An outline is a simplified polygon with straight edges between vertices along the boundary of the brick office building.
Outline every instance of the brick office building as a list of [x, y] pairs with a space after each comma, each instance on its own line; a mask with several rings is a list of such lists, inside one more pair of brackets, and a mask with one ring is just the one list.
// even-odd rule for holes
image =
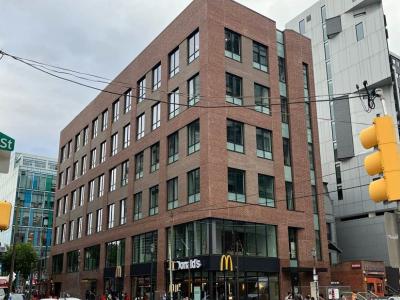
[[[82, 297], [91, 288], [98, 296], [105, 291], [126, 292], [133, 298], [151, 296], [151, 285], [156, 298], [168, 291], [170, 274], [168, 266], [169, 248], [174, 262], [172, 288], [176, 298], [187, 296], [189, 291], [194, 298], [224, 299], [237, 294], [255, 299], [282, 299], [288, 290], [299, 288], [303, 293], [311, 280], [314, 249], [321, 282], [328, 282], [328, 257], [315, 104], [308, 96], [314, 94], [311, 49], [310, 40], [292, 31], [278, 32], [275, 22], [233, 1], [211, 0], [195, 0], [131, 63], [114, 80], [120, 84], [111, 84], [101, 93], [61, 132], [59, 180], [55, 206], [54, 243], [52, 250], [52, 279], [56, 290]], [[234, 270], [219, 270], [222, 255], [232, 255]]]

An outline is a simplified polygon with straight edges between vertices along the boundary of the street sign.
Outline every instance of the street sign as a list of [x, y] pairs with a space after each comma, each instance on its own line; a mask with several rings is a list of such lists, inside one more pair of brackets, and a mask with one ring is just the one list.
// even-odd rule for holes
[[1, 132], [0, 133], [0, 150], [11, 151], [15, 150], [14, 149], [15, 143], [15, 139], [12, 138]]

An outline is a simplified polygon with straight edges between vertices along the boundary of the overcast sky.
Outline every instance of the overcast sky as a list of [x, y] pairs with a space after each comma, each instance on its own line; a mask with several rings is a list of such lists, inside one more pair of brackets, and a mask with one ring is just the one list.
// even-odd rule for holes
[[[14, 0], [2, 2], [0, 13], [0, 49], [24, 58], [29, 58], [73, 69], [113, 78], [192, 1], [188, 0], [87, 0], [79, 1], [57, 0]], [[16, 138], [16, 151], [56, 157], [58, 149], [59, 133], [97, 94], [97, 92], [49, 77], [6, 57], [0, 61], [0, 131]], [[239, 0], [239, 2], [277, 21], [279, 29], [283, 29], [286, 22], [297, 15], [305, 8], [313, 4], [316, 0]], [[388, 22], [390, 40], [389, 45], [392, 52], [400, 53], [400, 0], [383, 0]]]

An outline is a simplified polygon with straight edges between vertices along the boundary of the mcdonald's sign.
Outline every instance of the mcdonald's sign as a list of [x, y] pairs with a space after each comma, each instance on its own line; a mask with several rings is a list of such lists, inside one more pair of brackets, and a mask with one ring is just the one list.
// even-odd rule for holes
[[220, 261], [220, 271], [233, 271], [233, 264], [232, 259], [230, 255], [222, 255]]

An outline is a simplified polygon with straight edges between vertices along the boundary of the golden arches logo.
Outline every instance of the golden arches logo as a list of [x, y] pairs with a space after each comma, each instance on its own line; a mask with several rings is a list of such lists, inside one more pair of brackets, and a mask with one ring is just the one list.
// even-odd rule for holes
[[220, 260], [220, 271], [225, 271], [223, 270], [229, 271], [233, 271], [233, 264], [232, 259], [230, 255], [222, 255], [221, 259]]

